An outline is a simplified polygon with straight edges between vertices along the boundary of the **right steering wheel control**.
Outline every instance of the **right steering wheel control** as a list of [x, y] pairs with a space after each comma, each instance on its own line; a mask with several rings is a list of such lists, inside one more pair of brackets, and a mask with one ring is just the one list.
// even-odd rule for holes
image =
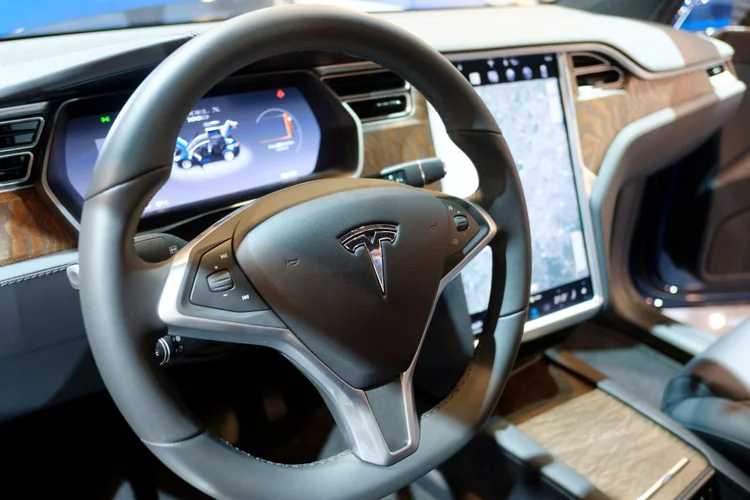
[[476, 236], [483, 231], [483, 227], [478, 221], [483, 219], [480, 214], [473, 214], [471, 205], [462, 203], [458, 199], [446, 197], [442, 199], [443, 204], [445, 205], [450, 222], [449, 226], [450, 230], [450, 235], [446, 251], [447, 258], [444, 272], [448, 273], [463, 259], [473, 250], [476, 245]]
[[466, 231], [469, 227], [469, 221], [466, 215], [456, 215], [453, 217], [454, 225], [455, 229], [459, 232]]

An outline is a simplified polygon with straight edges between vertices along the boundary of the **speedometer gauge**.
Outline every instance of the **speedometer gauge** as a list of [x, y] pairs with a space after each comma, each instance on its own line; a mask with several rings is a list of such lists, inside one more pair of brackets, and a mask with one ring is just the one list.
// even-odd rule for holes
[[295, 153], [300, 150], [302, 143], [302, 129], [298, 121], [293, 114], [286, 110], [281, 108], [271, 108], [262, 112], [256, 120], [256, 123], [261, 129], [259, 136], [264, 138], [259, 141], [262, 148], [275, 153]]

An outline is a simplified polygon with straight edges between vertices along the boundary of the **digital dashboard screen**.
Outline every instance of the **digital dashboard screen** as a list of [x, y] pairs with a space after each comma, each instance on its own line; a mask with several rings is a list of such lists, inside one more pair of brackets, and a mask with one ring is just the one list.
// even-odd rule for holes
[[[532, 277], [529, 319], [531, 320], [593, 298], [593, 294], [576, 184], [561, 94], [556, 56], [551, 54], [515, 57], [502, 57], [453, 63], [474, 87], [496, 119], [514, 157], [523, 187], [529, 213], [532, 248]], [[470, 160], [452, 143], [438, 115], [431, 108], [430, 120], [437, 153], [446, 164], [446, 176], [443, 181], [443, 190], [452, 195], [464, 197], [472, 194], [478, 186], [477, 172]], [[474, 331], [481, 330], [483, 314], [489, 303], [492, 266], [491, 252], [488, 247], [464, 268], [461, 277], [469, 311], [474, 319]]]
[[[292, 182], [315, 171], [321, 145], [321, 129], [314, 113], [299, 88], [289, 87], [204, 98], [195, 105], [188, 115], [175, 143], [171, 176], [146, 207], [144, 215], [169, 211], [175, 208], [282, 182]], [[71, 186], [81, 197], [85, 195], [98, 155], [119, 112], [114, 112], [73, 118], [68, 122], [65, 140], [64, 171]], [[144, 123], [144, 129], [148, 131], [148, 123]]]

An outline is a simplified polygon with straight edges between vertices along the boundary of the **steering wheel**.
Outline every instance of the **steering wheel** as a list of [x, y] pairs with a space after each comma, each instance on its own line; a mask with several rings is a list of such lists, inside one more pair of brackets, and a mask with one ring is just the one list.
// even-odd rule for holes
[[[530, 279], [530, 243], [526, 207], [515, 165], [497, 124], [474, 89], [443, 56], [411, 34], [373, 16], [331, 7], [279, 6], [236, 17], [186, 43], [168, 57], [140, 85], [117, 118], [105, 142], [85, 198], [79, 244], [82, 309], [91, 349], [107, 388], [133, 431], [164, 464], [201, 491], [218, 498], [380, 498], [415, 480], [443, 462], [472, 438], [495, 406], [516, 355], [526, 317]], [[264, 58], [302, 50], [323, 50], [344, 53], [380, 64], [410, 81], [438, 111], [453, 142], [471, 158], [479, 174], [479, 188], [468, 200], [385, 181], [366, 179], [332, 179], [305, 183], [265, 196], [216, 223], [165, 263], [144, 263], [135, 252], [133, 240], [144, 206], [171, 175], [173, 144], [192, 105], [216, 84], [240, 68]], [[311, 464], [290, 466], [257, 459], [210, 435], [170, 388], [154, 357], [155, 342], [167, 329], [171, 335], [270, 347], [282, 353], [316, 386], [346, 438], [351, 451]], [[491, 298], [483, 333], [465, 373], [446, 399], [420, 417], [415, 410], [411, 378], [435, 305], [445, 285], [488, 244], [494, 250]]]

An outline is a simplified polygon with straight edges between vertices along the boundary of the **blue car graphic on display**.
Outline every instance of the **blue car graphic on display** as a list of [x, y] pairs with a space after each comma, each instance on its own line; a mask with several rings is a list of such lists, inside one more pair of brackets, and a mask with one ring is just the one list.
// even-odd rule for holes
[[195, 166], [201, 166], [211, 162], [222, 160], [231, 161], [235, 159], [239, 153], [241, 143], [232, 137], [232, 132], [237, 126], [237, 121], [227, 120], [223, 123], [217, 120], [203, 123], [203, 132], [197, 135], [189, 142], [180, 137], [177, 138], [173, 162], [182, 169], [189, 169]]

